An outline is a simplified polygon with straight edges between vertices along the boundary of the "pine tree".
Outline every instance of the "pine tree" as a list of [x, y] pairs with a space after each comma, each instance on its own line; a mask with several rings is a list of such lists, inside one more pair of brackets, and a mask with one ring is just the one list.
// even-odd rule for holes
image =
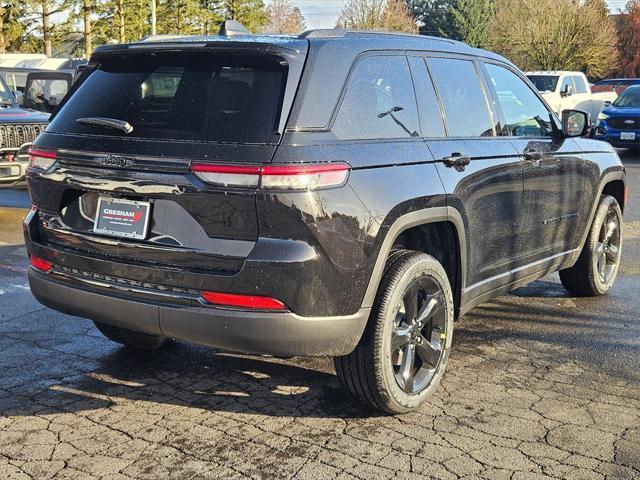
[[52, 23], [55, 16], [61, 14], [71, 6], [69, 0], [26, 0], [26, 4], [27, 8], [34, 12], [37, 19], [38, 29], [41, 33], [44, 52], [48, 57], [52, 56], [54, 37], [56, 30], [64, 25], [64, 22], [57, 24]]
[[224, 18], [237, 21], [244, 25], [249, 31], [256, 32], [260, 31], [269, 21], [269, 17], [266, 9], [263, 0], [222, 0], [222, 13]]
[[495, 10], [495, 0], [457, 0], [455, 6], [452, 10], [454, 28], [459, 39], [475, 47], [482, 47], [486, 45], [487, 39], [487, 26]]
[[458, 38], [453, 17], [453, 11], [456, 0], [405, 0], [411, 14], [420, 26], [419, 29], [421, 34], [439, 36], [449, 38]]
[[158, 5], [158, 33], [169, 34], [198, 34], [202, 33], [202, 29], [201, 18], [203, 11], [200, 1], [196, 0], [166, 0]]

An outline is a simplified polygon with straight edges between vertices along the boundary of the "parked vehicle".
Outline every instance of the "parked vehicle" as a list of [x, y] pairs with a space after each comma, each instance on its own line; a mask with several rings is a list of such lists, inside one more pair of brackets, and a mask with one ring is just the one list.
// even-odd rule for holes
[[620, 148], [640, 148], [640, 85], [635, 85], [627, 88], [614, 102], [603, 110], [598, 117], [598, 123], [594, 132], [594, 138], [608, 142], [614, 146]]
[[640, 78], [624, 78], [620, 79], [610, 79], [602, 80], [591, 87], [592, 92], [596, 93], [601, 92], [609, 92], [614, 91], [617, 95], [621, 95], [623, 91], [627, 88], [632, 85], [640, 85]]
[[0, 188], [21, 186], [25, 185], [25, 175], [28, 164], [28, 148], [38, 135], [45, 129], [49, 115], [20, 108], [14, 95], [1, 77], [0, 80]]
[[50, 72], [32, 72], [28, 74], [26, 82], [24, 94], [22, 100], [22, 107], [49, 113], [53, 113], [66, 94], [70, 89], [74, 79], [74, 73], [52, 71]]
[[537, 71], [526, 74], [542, 95], [549, 105], [557, 115], [561, 116], [563, 111], [569, 109], [576, 109], [588, 112], [594, 120], [604, 107], [605, 102], [613, 102], [617, 97], [617, 93], [610, 91], [593, 93], [586, 77], [583, 73], [570, 71]]
[[26, 59], [20, 59], [23, 55], [9, 54], [10, 58], [3, 60], [4, 55], [0, 54], [0, 74], [15, 93], [23, 94], [25, 90], [28, 75], [32, 73], [37, 74], [48, 72], [57, 72], [69, 74], [73, 78], [79, 67], [85, 66], [88, 61], [84, 59], [62, 58], [48, 58], [43, 55], [34, 55], [35, 58], [29, 58], [28, 54]]
[[451, 351], [454, 320], [480, 303], [559, 269], [562, 282], [574, 295], [605, 295], [613, 285], [620, 264], [622, 211], [625, 203], [625, 170], [612, 146], [585, 137], [589, 129], [587, 113], [566, 109], [560, 122], [521, 71], [500, 56], [443, 38], [321, 29], [297, 37], [277, 36], [189, 37], [105, 46], [95, 50], [88, 73], [79, 79], [31, 150], [29, 185], [34, 207], [24, 221], [31, 291], [42, 304], [63, 312], [91, 319], [106, 337], [135, 349], [157, 349], [173, 338], [241, 352], [282, 356], [334, 356], [338, 376], [348, 391], [370, 406], [393, 413], [410, 411], [424, 402], [440, 382]]

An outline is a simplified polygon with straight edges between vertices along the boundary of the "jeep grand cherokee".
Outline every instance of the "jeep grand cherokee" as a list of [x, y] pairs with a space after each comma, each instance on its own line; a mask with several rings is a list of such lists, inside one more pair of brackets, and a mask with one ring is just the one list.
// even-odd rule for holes
[[29, 184], [33, 206], [24, 223], [30, 261], [29, 280], [35, 297], [50, 308], [91, 319], [109, 339], [139, 349], [158, 348], [174, 338], [241, 352], [287, 356], [334, 356], [336, 371], [348, 391], [370, 406], [392, 413], [414, 410], [434, 391], [442, 377], [452, 345], [453, 321], [477, 304], [558, 270], [565, 288], [577, 295], [603, 295], [613, 286], [620, 263], [622, 210], [625, 202], [625, 172], [615, 151], [606, 143], [588, 140], [588, 114], [566, 110], [561, 123], [522, 73], [503, 57], [453, 41], [430, 37], [332, 30], [308, 32], [300, 36], [227, 36], [168, 38], [99, 48], [31, 152]]

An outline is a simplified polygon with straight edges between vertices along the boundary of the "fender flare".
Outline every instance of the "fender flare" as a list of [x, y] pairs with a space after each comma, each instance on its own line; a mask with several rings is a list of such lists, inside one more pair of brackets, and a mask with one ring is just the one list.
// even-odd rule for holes
[[397, 218], [388, 231], [380, 248], [362, 303], [362, 308], [372, 308], [384, 271], [385, 266], [395, 240], [406, 230], [421, 225], [439, 222], [450, 222], [455, 228], [458, 239], [460, 251], [460, 290], [464, 290], [466, 283], [467, 261], [466, 232], [461, 214], [454, 207], [435, 207], [408, 213]]

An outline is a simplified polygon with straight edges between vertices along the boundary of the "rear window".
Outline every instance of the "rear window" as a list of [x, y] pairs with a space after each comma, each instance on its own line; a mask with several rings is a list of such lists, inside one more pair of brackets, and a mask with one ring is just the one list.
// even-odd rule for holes
[[556, 89], [559, 80], [559, 76], [543, 75], [528, 75], [529, 80], [531, 81], [540, 92], [554, 92]]
[[[277, 127], [286, 77], [286, 68], [271, 58], [210, 54], [183, 54], [157, 54], [107, 61], [92, 72], [54, 118], [47, 131], [54, 133], [78, 134], [223, 143], [271, 144], [278, 141]], [[92, 124], [77, 120], [96, 117], [128, 122], [133, 130], [127, 134], [121, 129]]]

